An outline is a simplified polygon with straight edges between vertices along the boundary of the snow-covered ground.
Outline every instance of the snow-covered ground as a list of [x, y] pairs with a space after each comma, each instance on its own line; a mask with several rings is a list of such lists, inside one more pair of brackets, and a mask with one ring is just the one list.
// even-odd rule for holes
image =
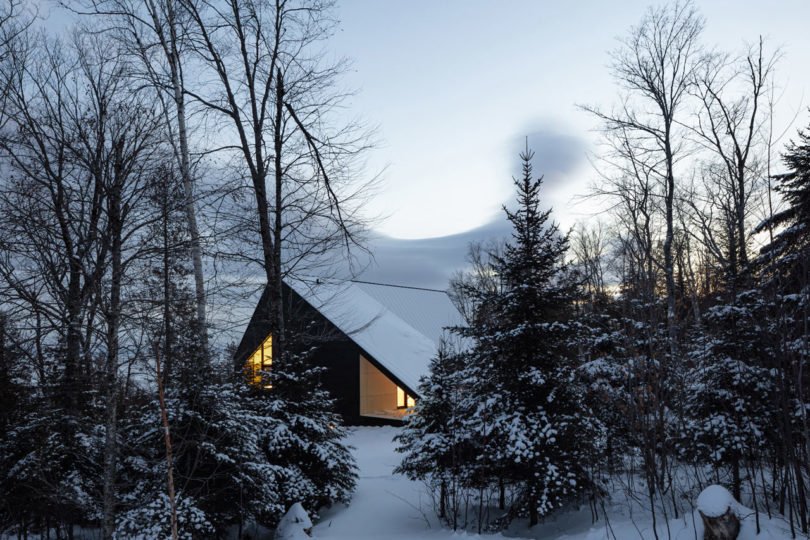
[[[587, 508], [577, 511], [567, 512], [530, 530], [526, 529], [525, 523], [517, 523], [504, 534], [482, 535], [454, 531], [443, 528], [435, 516], [432, 503], [423, 485], [391, 473], [400, 460], [392, 440], [398, 429], [391, 427], [361, 427], [352, 430], [347, 442], [355, 448], [354, 452], [359, 468], [359, 478], [356, 492], [350, 505], [338, 505], [323, 512], [312, 533], [315, 538], [342, 540], [382, 539], [389, 540], [499, 539], [504, 538], [587, 540], [613, 540], [654, 539], [651, 520], [645, 513], [638, 510], [631, 512], [625, 500], [615, 500], [607, 506], [608, 522], [602, 517], [595, 523], [591, 523], [591, 513]], [[755, 536], [754, 515], [743, 515], [740, 540], [786, 540], [791, 538], [787, 524], [781, 519], [768, 520], [766, 516], [761, 516], [762, 534]], [[693, 514], [688, 514], [680, 519], [658, 524], [659, 539], [691, 540], [702, 539], [703, 531], [699, 515], [693, 523]]]
[[[352, 429], [347, 442], [353, 447], [359, 470], [359, 477], [356, 491], [350, 505], [337, 505], [323, 512], [313, 530], [313, 537], [340, 540], [428, 540], [481, 538], [475, 534], [457, 533], [443, 528], [436, 518], [431, 501], [422, 484], [391, 473], [402, 457], [394, 451], [393, 437], [398, 429], [391, 427], [360, 427]], [[486, 538], [502, 538], [502, 535], [486, 535]]]

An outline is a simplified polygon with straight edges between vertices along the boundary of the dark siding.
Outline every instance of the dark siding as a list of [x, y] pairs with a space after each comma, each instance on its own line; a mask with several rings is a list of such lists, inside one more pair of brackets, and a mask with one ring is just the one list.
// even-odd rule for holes
[[323, 386], [335, 400], [335, 411], [343, 417], [345, 423], [352, 425], [357, 424], [359, 420], [359, 350], [354, 343], [347, 339], [323, 343], [318, 349], [312, 359], [314, 364], [326, 368], [320, 380]]
[[[317, 349], [312, 358], [313, 364], [326, 368], [321, 377], [321, 383], [335, 400], [335, 412], [341, 415], [346, 425], [402, 425], [400, 420], [387, 420], [360, 416], [360, 390], [359, 361], [361, 353], [394, 382], [410, 394], [418, 397], [414, 390], [403, 384], [375, 359], [364, 351], [295, 292], [285, 284], [284, 289], [286, 319], [291, 330], [295, 331], [296, 326], [304, 325], [307, 331], [301, 332], [308, 345], [316, 345]], [[262, 342], [270, 332], [270, 322], [269, 289], [265, 288], [244, 335], [234, 355], [234, 366], [237, 371], [241, 371], [247, 358]]]

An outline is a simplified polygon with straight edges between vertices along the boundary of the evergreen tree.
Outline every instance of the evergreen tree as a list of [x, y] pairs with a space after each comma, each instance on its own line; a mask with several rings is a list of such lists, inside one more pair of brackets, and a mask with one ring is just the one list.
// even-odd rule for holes
[[[176, 383], [168, 389], [166, 397], [173, 444], [174, 476], [177, 489], [178, 520], [182, 535], [191, 539], [224, 534], [228, 527], [252, 524], [273, 527], [292, 504], [300, 501], [314, 516], [320, 508], [339, 502], [348, 502], [356, 481], [356, 468], [349, 450], [342, 442], [346, 432], [339, 418], [333, 411], [332, 401], [318, 384], [319, 369], [311, 366], [304, 351], [295, 355], [293, 348], [288, 348], [285, 359], [275, 364], [267, 377], [273, 389], [255, 388], [231, 372], [230, 366], [194, 365], [185, 361], [175, 364]], [[168, 538], [170, 533], [167, 510], [165, 449], [157, 400], [152, 391], [140, 395], [123, 425], [128, 452], [122, 475], [127, 486], [117, 533], [125, 538], [142, 527], [154, 532], [156, 538]], [[198, 336], [194, 324], [193, 295], [183, 294], [185, 307], [174, 306], [176, 329], [173, 350], [182, 351]]]
[[495, 256], [494, 267], [504, 287], [480, 304], [487, 316], [478, 317], [470, 332], [475, 341], [475, 370], [472, 397], [477, 405], [474, 415], [474, 428], [488, 445], [481, 458], [493, 466], [492, 471], [519, 487], [516, 512], [529, 515], [531, 525], [564, 503], [591, 488], [592, 480], [588, 472], [601, 443], [601, 427], [584, 403], [583, 392], [575, 377], [575, 357], [569, 346], [573, 329], [570, 321], [576, 296], [576, 285], [564, 259], [568, 246], [567, 239], [550, 219], [551, 210], [541, 211], [539, 194], [543, 178], [533, 179], [531, 160], [534, 154], [527, 150], [521, 154], [523, 175], [514, 181], [517, 192], [516, 211], [504, 210], [514, 229], [502, 255]]
[[470, 437], [470, 432], [466, 427], [467, 413], [464, 396], [470, 389], [463, 376], [467, 355], [463, 352], [456, 350], [443, 341], [436, 356], [431, 361], [429, 375], [420, 379], [419, 392], [420, 398], [416, 403], [414, 414], [408, 416], [406, 427], [394, 438], [399, 444], [397, 451], [404, 454], [402, 462], [393, 472], [404, 475], [413, 480], [426, 481], [438, 495], [438, 516], [454, 529], [458, 529], [464, 488], [474, 487], [480, 482], [469, 474], [472, 469], [466, 465], [474, 462], [480, 447], [479, 443]]
[[273, 365], [269, 378], [273, 388], [264, 397], [263, 406], [278, 423], [278, 429], [267, 441], [266, 446], [270, 462], [286, 468], [287, 472], [281, 487], [284, 509], [297, 502], [302, 504], [312, 516], [316, 516], [319, 509], [337, 502], [348, 502], [356, 484], [357, 469], [352, 454], [343, 442], [347, 432], [341, 418], [334, 411], [334, 401], [320, 384], [320, 376], [325, 368], [314, 366], [310, 360], [314, 349], [307, 346], [306, 340], [292, 328], [288, 335], [287, 349], [283, 357]]
[[678, 450], [681, 457], [697, 463], [709, 463], [716, 468], [725, 468], [731, 472], [731, 486], [734, 496], [740, 501], [742, 489], [741, 468], [759, 459], [767, 446], [770, 427], [776, 422], [775, 399], [775, 382], [769, 368], [775, 353], [765, 321], [769, 306], [757, 290], [740, 292], [732, 303], [719, 305], [707, 310], [704, 316], [704, 327], [694, 336], [689, 353], [692, 366], [685, 375], [683, 418], [676, 437]]
[[788, 144], [782, 160], [790, 172], [777, 176], [776, 188], [788, 206], [759, 225], [757, 231], [768, 230], [772, 239], [762, 250], [756, 262], [760, 275], [759, 289], [770, 305], [768, 316], [761, 324], [767, 324], [767, 334], [776, 339], [771, 364], [764, 366], [771, 369], [772, 378], [776, 387], [774, 408], [779, 411], [777, 420], [771, 430], [773, 443], [770, 448], [776, 459], [783, 463], [783, 490], [795, 496], [797, 520], [803, 532], [810, 530], [810, 485], [799, 471], [807, 469], [810, 444], [810, 410], [806, 392], [810, 385], [810, 372], [804, 367], [810, 354], [808, 343], [808, 322], [810, 318], [810, 127], [798, 133], [798, 139]]
[[76, 388], [74, 394], [76, 407], [69, 411], [60, 406], [57, 397], [62, 388], [64, 346], [58, 346], [43, 349], [44, 368], [35, 376], [30, 369], [31, 356], [21, 345], [20, 336], [7, 319], [3, 316], [0, 320], [0, 379], [3, 408], [0, 419], [5, 425], [0, 436], [0, 500], [0, 530], [6, 529], [21, 535], [43, 533], [50, 528], [62, 530], [71, 537], [75, 525], [91, 526], [100, 520], [102, 513], [100, 474], [105, 431], [98, 421], [104, 411], [104, 399], [92, 389]]
[[[17, 465], [20, 447], [26, 442], [19, 440], [17, 428], [25, 423], [25, 417], [29, 413], [32, 396], [30, 380], [27, 385], [24, 376], [22, 351], [13, 343], [17, 336], [5, 313], [0, 313], [0, 471], [11, 471], [12, 466]], [[17, 482], [13, 474], [1, 474], [0, 479], [0, 533], [7, 531], [11, 532], [15, 529], [24, 535], [33, 512], [29, 508], [30, 502], [35, 496]]]
[[627, 383], [630, 378], [631, 365], [627, 343], [628, 339], [614, 302], [602, 298], [593, 308], [578, 313], [574, 321], [576, 329], [571, 346], [578, 354], [577, 378], [584, 384], [586, 403], [604, 427], [605, 441], [603, 465], [608, 473], [618, 470], [622, 463], [624, 454], [635, 441], [634, 432], [627, 414], [628, 405], [631, 399]]
[[[183, 536], [195, 538], [212, 535], [212, 531], [222, 534], [230, 525], [252, 522], [271, 524], [285, 512], [281, 487], [284, 468], [268, 461], [267, 442], [282, 429], [279, 422], [261, 409], [251, 390], [241, 383], [229, 384], [214, 380], [192, 393], [170, 390], [166, 398], [173, 445], [175, 483], [177, 487], [178, 520]], [[123, 422], [122, 429], [129, 451], [124, 458], [122, 476], [128, 485], [117, 529], [120, 537], [126, 537], [141, 528], [156, 531], [156, 538], [169, 538], [169, 524], [166, 514], [166, 459], [157, 398], [149, 397], [142, 401]]]
[[810, 129], [798, 132], [798, 141], [792, 141], [788, 144], [783, 160], [790, 172], [775, 177], [778, 182], [776, 189], [788, 206], [760, 224], [757, 228], [757, 232], [768, 230], [778, 232], [763, 249], [757, 262], [763, 270], [765, 277], [782, 276], [782, 289], [789, 288], [794, 291], [799, 287], [798, 280], [808, 283], [808, 257], [810, 253]]

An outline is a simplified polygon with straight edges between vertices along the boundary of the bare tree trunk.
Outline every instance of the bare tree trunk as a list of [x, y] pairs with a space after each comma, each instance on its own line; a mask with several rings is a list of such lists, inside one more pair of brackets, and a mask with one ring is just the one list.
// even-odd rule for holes
[[284, 82], [282, 71], [278, 68], [276, 78], [276, 96], [274, 126], [274, 168], [275, 190], [275, 222], [273, 231], [274, 235], [273, 244], [275, 265], [273, 279], [273, 285], [275, 289], [275, 324], [276, 331], [273, 347], [273, 360], [282, 358], [285, 345], [285, 329], [283, 287], [281, 262], [281, 252], [283, 225], [282, 216], [283, 198], [282, 194], [284, 177], [283, 179], [282, 157], [284, 132], [283, 127]]
[[529, 527], [531, 528], [539, 523], [538, 502], [537, 492], [536, 488], [532, 483], [529, 487]]
[[165, 384], [169, 386], [173, 371], [173, 357], [172, 353], [174, 340], [172, 320], [171, 267], [169, 224], [168, 203], [164, 199], [162, 209], [162, 226], [163, 244], [162, 248], [163, 270], [163, 308], [164, 344], [165, 370], [163, 374]]
[[440, 491], [439, 498], [440, 496], [439, 514], [439, 518], [444, 519], [446, 518], [446, 511], [447, 491], [447, 487], [446, 480], [442, 478], [440, 486]]
[[156, 374], [161, 421], [164, 433], [164, 442], [166, 454], [167, 470], [167, 487], [171, 516], [171, 530], [172, 540], [178, 540], [178, 526], [176, 502], [174, 478], [173, 473], [173, 462], [172, 443], [170, 431], [170, 426], [168, 418], [168, 412], [165, 400], [160, 355], [160, 347], [156, 343], [154, 349], [156, 368]]
[[116, 161], [114, 183], [108, 194], [108, 232], [110, 244], [111, 266], [111, 279], [109, 304], [106, 316], [107, 322], [107, 354], [105, 370], [106, 401], [105, 426], [105, 439], [103, 465], [103, 507], [102, 536], [106, 539], [112, 539], [115, 527], [115, 509], [116, 503], [115, 488], [117, 453], [117, 422], [119, 333], [121, 304], [122, 253], [121, 178], [121, 146], [124, 141], [119, 141], [115, 154]]
[[674, 163], [671, 145], [671, 133], [669, 127], [672, 121], [668, 118], [664, 141], [666, 165], [666, 180], [665, 213], [666, 230], [663, 248], [664, 252], [664, 264], [667, 300], [667, 323], [671, 360], [677, 359], [678, 349], [678, 327], [676, 309], [676, 289], [674, 271], [673, 245], [674, 239], [674, 200], [675, 184], [673, 167]]
[[169, 63], [175, 104], [176, 108], [180, 151], [179, 161], [184, 191], [184, 201], [191, 242], [191, 249], [195, 287], [196, 314], [201, 338], [204, 346], [206, 359], [208, 350], [207, 341], [206, 308], [206, 301], [204, 275], [202, 259], [202, 249], [196, 215], [195, 204], [186, 121], [185, 98], [183, 90], [182, 70], [178, 48], [178, 41], [174, 0], [169, 0], [165, 3], [170, 35], [169, 43], [165, 45]]

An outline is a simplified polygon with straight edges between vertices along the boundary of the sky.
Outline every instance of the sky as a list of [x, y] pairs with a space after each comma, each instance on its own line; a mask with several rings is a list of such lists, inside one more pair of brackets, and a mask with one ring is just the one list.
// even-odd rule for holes
[[[512, 175], [519, 174], [519, 153], [526, 143], [535, 152], [534, 173], [545, 176], [542, 197], [564, 232], [577, 223], [599, 219], [603, 206], [584, 196], [598, 179], [593, 164], [599, 157], [597, 121], [577, 105], [593, 105], [608, 109], [617, 102], [620, 91], [610, 76], [610, 53], [633, 24], [638, 24], [653, 1], [554, 0], [337, 0], [338, 32], [327, 44], [330, 55], [351, 60], [351, 68], [342, 79], [345, 88], [357, 91], [344, 113], [376, 128], [378, 144], [369, 154], [365, 176], [381, 173], [382, 182], [366, 208], [367, 215], [382, 217], [374, 222], [371, 248], [375, 259], [363, 274], [364, 279], [445, 289], [450, 274], [463, 266], [470, 241], [505, 238], [510, 232], [501, 207], [513, 199]], [[707, 46], [738, 54], [763, 35], [770, 50], [779, 48], [781, 56], [775, 75], [780, 92], [774, 125], [786, 141], [810, 121], [810, 31], [810, 0], [695, 0], [694, 4], [707, 21], [703, 39]], [[57, 28], [65, 25], [67, 14], [51, 0], [30, 0], [37, 3], [48, 24]]]
[[[508, 235], [501, 207], [512, 199], [511, 176], [517, 172], [518, 156], [526, 141], [535, 152], [535, 173], [546, 176], [543, 194], [564, 231], [578, 221], [598, 219], [599, 206], [580, 197], [597, 178], [592, 163], [598, 152], [595, 120], [577, 108], [578, 103], [609, 108], [620, 94], [609, 73], [609, 52], [617, 47], [619, 38], [641, 20], [650, 2], [633, 0], [618, 2], [583, 0], [575, 2], [528, 0], [412, 0], [405, 2], [370, 0], [343, 0], [339, 4], [340, 29], [329, 45], [333, 54], [350, 58], [354, 64], [343, 82], [358, 91], [349, 111], [377, 128], [380, 144], [370, 153], [367, 174], [383, 171], [383, 184], [368, 206], [369, 214], [386, 216], [374, 225], [376, 264], [367, 271], [366, 278], [443, 288], [450, 273], [463, 264], [467, 244], [472, 240]], [[762, 34], [770, 46], [782, 49], [776, 79], [782, 91], [775, 117], [775, 128], [788, 129], [787, 138], [810, 120], [806, 111], [810, 94], [810, 36], [810, 0], [747, 1], [705, 0], [694, 3], [706, 20], [704, 42], [719, 49], [742, 52]]]

